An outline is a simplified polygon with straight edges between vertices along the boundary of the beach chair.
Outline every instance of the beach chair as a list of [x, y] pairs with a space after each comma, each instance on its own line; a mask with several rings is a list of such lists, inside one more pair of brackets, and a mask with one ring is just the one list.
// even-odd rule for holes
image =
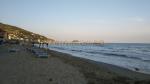
[[11, 48], [10, 50], [9, 48], [9, 52], [18, 52], [20, 50], [16, 48]]
[[29, 47], [31, 48], [27, 48], [27, 50], [34, 54], [36, 57], [41, 58], [48, 58], [49, 54], [48, 56], [48, 53], [43, 50], [40, 49], [36, 47]]
[[37, 57], [42, 58], [48, 58], [48, 54], [46, 53], [41, 53], [37, 55]]

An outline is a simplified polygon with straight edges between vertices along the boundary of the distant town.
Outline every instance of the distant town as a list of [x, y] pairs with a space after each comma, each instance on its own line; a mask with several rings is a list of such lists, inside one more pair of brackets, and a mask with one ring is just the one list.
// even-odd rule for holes
[[47, 43], [54, 42], [54, 40], [38, 34], [30, 32], [31, 31], [24, 30], [24, 29], [9, 25], [1, 23], [0, 24], [0, 40], [1, 44], [3, 42], [17, 42], [15, 41], [24, 42], [32, 43], [30, 42], [39, 43]]

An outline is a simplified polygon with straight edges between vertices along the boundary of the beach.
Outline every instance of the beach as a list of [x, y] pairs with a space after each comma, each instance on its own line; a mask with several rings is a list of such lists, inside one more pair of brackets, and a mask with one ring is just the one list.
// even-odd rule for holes
[[[150, 84], [150, 75], [146, 74], [144, 74], [132, 71], [119, 67], [112, 65], [85, 59], [71, 56], [70, 54], [67, 54], [51, 50], [48, 50], [49, 56], [48, 58], [36, 58], [35, 55], [28, 51], [27, 51], [25, 47], [18, 45], [1, 45], [0, 48], [0, 68], [1, 66], [0, 73], [0, 84]], [[9, 52], [9, 49], [16, 47], [19, 50], [16, 52]]]
[[[44, 58], [35, 58], [35, 56], [27, 51], [22, 46], [14, 45], [11, 45], [7, 46], [1, 46], [1, 48], [0, 49], [2, 54], [0, 54], [0, 68], [1, 66], [0, 73], [0, 84], [86, 84], [86, 81], [83, 75], [77, 69], [70, 65], [63, 62], [59, 59], [58, 58], [50, 57], [48, 59]], [[11, 47], [16, 48], [20, 50], [17, 52], [8, 52], [8, 49], [13, 48]]]

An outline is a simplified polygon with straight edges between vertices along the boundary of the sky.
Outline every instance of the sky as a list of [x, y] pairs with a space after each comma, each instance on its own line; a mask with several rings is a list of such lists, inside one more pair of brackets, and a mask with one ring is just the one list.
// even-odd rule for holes
[[50, 38], [52, 38], [56, 40], [63, 41], [79, 40], [83, 41], [104, 40], [104, 42], [109, 43], [113, 42], [114, 43], [150, 43], [150, 0], [0, 0], [0, 22], [20, 27], [30, 31], [44, 35]]

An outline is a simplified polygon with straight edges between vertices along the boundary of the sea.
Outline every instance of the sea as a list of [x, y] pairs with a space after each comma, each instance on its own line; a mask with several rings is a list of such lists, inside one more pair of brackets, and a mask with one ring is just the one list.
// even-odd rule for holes
[[81, 44], [49, 44], [48, 48], [52, 50], [53, 50], [65, 53], [71, 54], [73, 56], [88, 59], [98, 62], [101, 62], [114, 65], [128, 69], [135, 71], [137, 71], [136, 69], [138, 69], [138, 73], [139, 72], [143, 73], [150, 74], [150, 44], [134, 43], [107, 43], [103, 45], [101, 45]]

